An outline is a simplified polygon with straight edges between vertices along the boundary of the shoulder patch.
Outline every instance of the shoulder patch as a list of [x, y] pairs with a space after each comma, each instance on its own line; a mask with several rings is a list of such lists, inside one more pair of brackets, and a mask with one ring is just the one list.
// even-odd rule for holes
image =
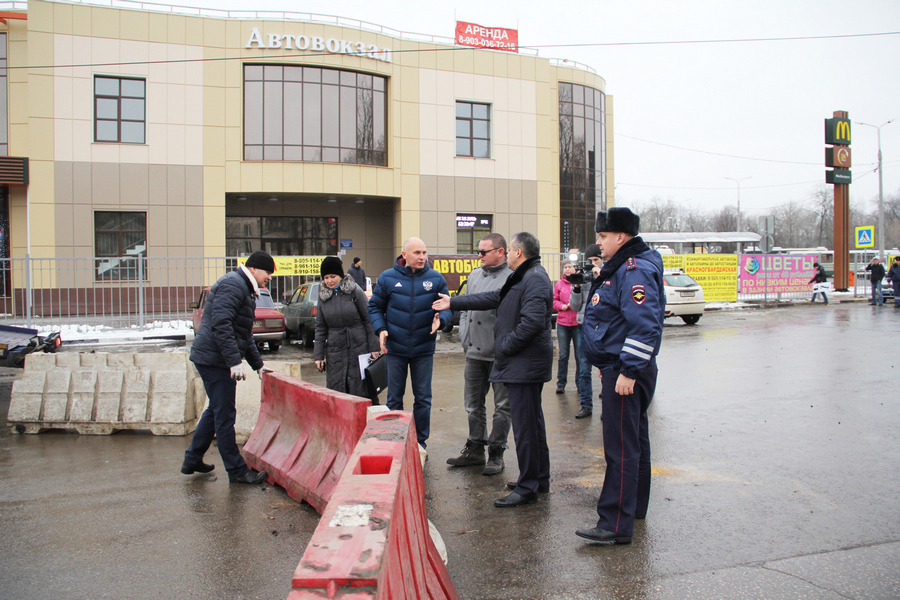
[[637, 284], [632, 286], [631, 294], [633, 299], [636, 304], [642, 304], [646, 298], [646, 293], [644, 284]]
[[626, 261], [626, 270], [632, 270], [636, 268], [637, 267], [637, 263], [635, 257], [631, 256], [633, 257], [629, 257]]

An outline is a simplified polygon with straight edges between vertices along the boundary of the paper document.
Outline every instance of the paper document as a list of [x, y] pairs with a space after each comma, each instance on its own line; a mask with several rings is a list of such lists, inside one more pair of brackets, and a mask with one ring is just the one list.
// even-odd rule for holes
[[362, 354], [358, 356], [359, 365], [361, 377], [362, 380], [365, 380], [366, 376], [365, 370], [369, 365], [371, 357], [371, 354], [367, 353], [368, 354]]

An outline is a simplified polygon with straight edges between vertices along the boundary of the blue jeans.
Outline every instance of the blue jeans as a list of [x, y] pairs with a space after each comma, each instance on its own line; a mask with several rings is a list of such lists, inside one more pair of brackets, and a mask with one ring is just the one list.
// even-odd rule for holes
[[571, 326], [557, 325], [557, 335], [559, 348], [558, 369], [558, 387], [565, 387], [567, 383], [567, 375], [570, 352], [570, 340], [574, 348], [576, 364], [576, 385], [579, 391], [581, 405], [592, 409], [592, 397], [590, 365], [583, 353], [582, 346], [582, 329], [581, 325]]
[[409, 357], [388, 353], [387, 358], [388, 385], [387, 406], [390, 410], [403, 410], [403, 398], [406, 390], [407, 372], [411, 373], [411, 380], [414, 397], [413, 413], [418, 443], [424, 448], [430, 433], [430, 417], [432, 398], [432, 388], [433, 354], [413, 357]]
[[884, 304], [882, 289], [882, 281], [878, 281], [876, 282], [872, 282], [872, 303], [877, 304]]
[[817, 294], [820, 293], [823, 297], [825, 305], [826, 304], [828, 304], [828, 299], [826, 294], [823, 290], [823, 292], [814, 292], [812, 295], [811, 302], [815, 302]]
[[231, 379], [230, 370], [225, 368], [211, 367], [197, 364], [196, 367], [202, 379], [209, 402], [197, 425], [191, 444], [185, 453], [185, 463], [200, 464], [215, 435], [224, 466], [230, 476], [242, 476], [248, 469], [236, 443], [234, 426], [236, 418], [236, 381]]

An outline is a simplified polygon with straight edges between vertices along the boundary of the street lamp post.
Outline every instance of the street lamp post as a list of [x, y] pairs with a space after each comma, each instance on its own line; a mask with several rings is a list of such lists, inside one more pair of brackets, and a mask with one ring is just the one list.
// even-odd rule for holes
[[[739, 234], [740, 230], [741, 219], [740, 202], [740, 182], [744, 180], [752, 178], [748, 176], [743, 178], [737, 178], [725, 177], [725, 179], [731, 180], [736, 182], [737, 186], [737, 224], [736, 229]], [[738, 242], [738, 253], [740, 253], [740, 242]]]
[[879, 178], [878, 177], [879, 191], [879, 217], [878, 221], [879, 233], [879, 261], [884, 261], [884, 221], [883, 200], [883, 180], [882, 157], [880, 132], [880, 128], [890, 123], [895, 119], [892, 119], [878, 126], [858, 121], [856, 123], [860, 125], [870, 126], [876, 129], [877, 133], [878, 152], [877, 156], [878, 160], [878, 167], [877, 167]]

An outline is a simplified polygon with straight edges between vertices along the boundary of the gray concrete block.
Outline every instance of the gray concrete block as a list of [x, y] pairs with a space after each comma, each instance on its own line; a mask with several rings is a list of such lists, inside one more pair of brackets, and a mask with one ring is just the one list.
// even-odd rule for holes
[[120, 416], [120, 420], [126, 423], [147, 422], [147, 415], [148, 393], [125, 392], [121, 394]]
[[107, 354], [107, 366], [112, 369], [120, 370], [133, 369], [134, 367], [134, 354]]
[[152, 393], [167, 394], [181, 394], [183, 403], [186, 396], [187, 390], [187, 385], [186, 370], [182, 370], [178, 371], [155, 371], [151, 373], [151, 383], [150, 388]]
[[47, 394], [68, 394], [70, 388], [71, 376], [71, 372], [67, 369], [60, 369], [56, 368], [47, 372], [44, 392]]
[[183, 392], [180, 394], [150, 393], [150, 421], [156, 423], [180, 423], [185, 421], [185, 396]]
[[89, 353], [87, 354], [80, 354], [80, 366], [84, 368], [90, 368], [96, 370], [104, 369], [107, 365], [107, 353]]
[[7, 421], [11, 423], [22, 421], [39, 421], [43, 399], [43, 393], [25, 393], [20, 392], [11, 397]]
[[79, 367], [81, 364], [80, 354], [70, 354], [67, 353], [63, 354], [55, 354], [56, 360], [56, 366], [67, 369], [71, 369]]
[[134, 364], [139, 367], [152, 369], [153, 371], [174, 370], [185, 370], [188, 359], [188, 354], [176, 353], [136, 353], [134, 356]]
[[71, 379], [70, 388], [72, 393], [85, 394], [92, 394], [95, 392], [97, 379], [97, 372], [92, 370], [77, 370], [71, 372]]
[[123, 387], [124, 373], [121, 371], [100, 371], [98, 374], [97, 388], [96, 389], [98, 394], [105, 393], [113, 393], [117, 394], [121, 393]]
[[150, 373], [139, 370], [129, 370], [123, 372], [124, 379], [123, 384], [123, 394], [141, 393], [145, 394], [149, 393], [150, 381]]
[[26, 372], [23, 377], [18, 379], [13, 382], [12, 397], [15, 398], [17, 394], [43, 394], [46, 378], [46, 371], [34, 371], [32, 372]]
[[100, 392], [96, 394], [94, 419], [99, 423], [105, 422], [110, 423], [118, 422], [120, 418], [120, 411], [121, 395], [120, 391], [104, 393]]
[[45, 393], [43, 401], [42, 412], [40, 419], [42, 421], [59, 422], [63, 422], [67, 421], [68, 403], [69, 397], [67, 393]]
[[95, 398], [93, 392], [89, 393], [73, 393], [70, 398], [68, 420], [74, 422], [88, 422], [92, 421]]
[[25, 373], [47, 371], [56, 367], [56, 355], [54, 354], [42, 353], [26, 355], [24, 369]]

